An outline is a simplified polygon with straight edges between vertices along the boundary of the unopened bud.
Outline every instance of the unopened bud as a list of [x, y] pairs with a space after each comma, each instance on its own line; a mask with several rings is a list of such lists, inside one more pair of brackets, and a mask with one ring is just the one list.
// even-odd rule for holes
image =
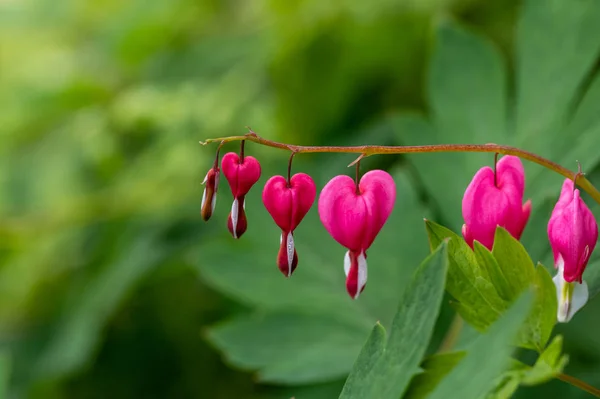
[[219, 167], [212, 167], [208, 172], [202, 184], [206, 185], [205, 186], [202, 199], [201, 208], [201, 215], [204, 221], [208, 221], [212, 215], [214, 211], [216, 204], [217, 192], [219, 180]]

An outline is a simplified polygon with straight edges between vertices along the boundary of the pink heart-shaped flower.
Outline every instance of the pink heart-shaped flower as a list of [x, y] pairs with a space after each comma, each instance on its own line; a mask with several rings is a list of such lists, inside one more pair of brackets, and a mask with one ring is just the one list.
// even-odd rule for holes
[[318, 205], [320, 218], [327, 231], [337, 242], [349, 249], [345, 259], [346, 285], [348, 292], [352, 298], [357, 298], [366, 285], [367, 273], [366, 252], [387, 220], [393, 208], [395, 201], [395, 184], [392, 177], [387, 172], [380, 170], [375, 170], [367, 173], [361, 178], [357, 187], [353, 179], [347, 176], [338, 176], [329, 181], [323, 189], [320, 196]]
[[251, 156], [244, 156], [242, 161], [237, 153], [229, 152], [223, 156], [221, 163], [221, 170], [228, 182], [234, 197], [238, 197], [245, 196], [254, 184], [259, 180], [261, 173], [261, 166], [257, 159]]
[[302, 173], [298, 173], [291, 177], [289, 184], [283, 176], [275, 176], [269, 179], [266, 183], [263, 192], [263, 203], [275, 222], [282, 230], [280, 249], [278, 254], [277, 263], [280, 270], [288, 277], [292, 274], [296, 267], [298, 262], [297, 254], [293, 237], [293, 232], [309, 210], [314, 202], [316, 195], [316, 187], [314, 181], [309, 175]]
[[491, 167], [483, 167], [476, 173], [464, 194], [462, 205], [462, 212], [465, 223], [462, 229], [463, 236], [468, 244], [472, 247], [475, 239], [492, 251], [497, 226], [504, 227], [516, 240], [520, 238], [528, 220], [531, 210], [531, 201], [523, 202], [525, 183], [525, 175], [523, 166], [520, 159], [515, 156], [503, 156], [497, 164], [495, 172]]
[[572, 180], [565, 178], [559, 199], [553, 211], [549, 221], [547, 231], [553, 252], [556, 268], [560, 269], [566, 282], [582, 282], [582, 277], [590, 257], [596, 245], [598, 237], [598, 226], [593, 214], [580, 196], [580, 191], [576, 189]]
[[231, 189], [234, 199], [231, 212], [230, 212], [227, 225], [230, 232], [235, 239], [240, 238], [247, 228], [247, 219], [245, 213], [245, 196], [254, 184], [259, 180], [261, 173], [261, 169], [260, 164], [257, 159], [251, 156], [247, 156], [240, 158], [237, 153], [230, 152], [223, 156], [221, 164], [221, 169], [227, 180]]

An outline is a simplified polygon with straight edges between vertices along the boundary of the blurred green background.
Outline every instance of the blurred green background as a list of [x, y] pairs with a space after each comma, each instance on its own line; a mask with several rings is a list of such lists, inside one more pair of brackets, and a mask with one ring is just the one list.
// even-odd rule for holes
[[[421, 218], [428, 216], [458, 231], [462, 193], [476, 169], [494, 159], [482, 154], [443, 154], [367, 158], [363, 169], [382, 167], [393, 171], [399, 191], [397, 207], [369, 254], [369, 283], [361, 299], [353, 303], [345, 293], [342, 266], [343, 249], [324, 233], [314, 208], [296, 232], [300, 263], [294, 276], [286, 281], [274, 265], [280, 235], [260, 202], [261, 186], [269, 176], [286, 172], [287, 153], [250, 144], [245, 148], [263, 164], [263, 177], [247, 198], [249, 231], [235, 243], [224, 226], [232, 198], [223, 178], [215, 215], [208, 224], [200, 219], [201, 182], [213, 160], [215, 148], [198, 145], [204, 138], [243, 134], [247, 124], [263, 137], [298, 144], [406, 144], [456, 142], [513, 144], [532, 150], [574, 169], [578, 158], [593, 181], [600, 182], [596, 166], [600, 160], [600, 79], [594, 79], [600, 47], [600, 14], [597, 0], [544, 1], [426, 0], [247, 1], [191, 0], [0, 0], [0, 391], [8, 398], [335, 398], [374, 321], [388, 323], [409, 275], [429, 250]], [[560, 327], [570, 359], [567, 372], [600, 387], [599, 301], [593, 301], [569, 325]], [[551, 267], [545, 224], [562, 178], [527, 163], [529, 189], [535, 210], [523, 240], [533, 259]], [[294, 170], [312, 173], [320, 189], [330, 177], [344, 172], [354, 157], [342, 155], [296, 156]], [[586, 394], [557, 381], [540, 387], [519, 389], [518, 398], [587, 398]], [[437, 346], [453, 313], [445, 304], [431, 347]], [[598, 256], [587, 271], [591, 279], [600, 276]]]

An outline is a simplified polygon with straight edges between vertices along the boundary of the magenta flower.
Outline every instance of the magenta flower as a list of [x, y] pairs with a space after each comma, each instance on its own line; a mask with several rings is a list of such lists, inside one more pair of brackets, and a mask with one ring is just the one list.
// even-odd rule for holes
[[298, 263], [298, 258], [295, 246], [293, 235], [295, 229], [307, 213], [314, 202], [316, 195], [316, 187], [314, 181], [309, 175], [302, 173], [298, 173], [291, 177], [289, 182], [282, 176], [273, 176], [266, 182], [262, 196], [264, 205], [277, 225], [282, 230], [280, 244], [280, 248], [277, 259], [277, 264], [281, 272], [287, 277], [291, 276]]
[[214, 211], [216, 204], [217, 191], [218, 187], [219, 179], [219, 169], [216, 165], [208, 171], [202, 184], [205, 184], [201, 205], [201, 215], [204, 221], [208, 221], [212, 215]]
[[580, 196], [580, 191], [575, 188], [572, 180], [566, 179], [563, 184], [559, 199], [553, 211], [548, 224], [548, 236], [553, 252], [556, 269], [563, 268], [563, 276], [566, 282], [582, 282], [582, 276], [591, 254], [595, 247], [598, 236], [598, 227], [593, 215]]
[[393, 208], [396, 194], [394, 181], [387, 172], [380, 170], [375, 170], [367, 173], [361, 178], [357, 188], [353, 179], [347, 176], [337, 176], [328, 182], [321, 192], [318, 205], [320, 218], [327, 231], [337, 242], [348, 249], [344, 262], [344, 269], [346, 276], [346, 288], [349, 294], [353, 299], [357, 298], [364, 288], [367, 280], [367, 271], [366, 252], [385, 223]]
[[231, 152], [222, 157], [221, 168], [230, 186], [234, 199], [231, 211], [228, 217], [228, 228], [233, 237], [237, 239], [247, 230], [247, 219], [245, 213], [245, 196], [254, 184], [259, 180], [261, 173], [261, 168], [259, 162], [253, 156], [245, 156], [241, 158], [235, 153]]
[[569, 321], [574, 314], [587, 302], [588, 296], [587, 284], [581, 279], [598, 238], [598, 227], [593, 215], [580, 196], [580, 191], [576, 189], [572, 180], [566, 179], [563, 184], [559, 199], [553, 211], [548, 224], [548, 236], [553, 251], [555, 267], [559, 271], [554, 278], [559, 302], [558, 320], [562, 322]]
[[522, 205], [525, 185], [525, 178], [523, 166], [519, 158], [515, 156], [503, 156], [497, 164], [496, 171], [489, 167], [483, 167], [475, 175], [465, 192], [462, 204], [462, 211], [465, 222], [462, 229], [462, 233], [465, 240], [472, 248], [475, 239], [491, 251], [497, 226], [504, 227], [515, 239], [520, 239], [531, 212], [531, 200]]

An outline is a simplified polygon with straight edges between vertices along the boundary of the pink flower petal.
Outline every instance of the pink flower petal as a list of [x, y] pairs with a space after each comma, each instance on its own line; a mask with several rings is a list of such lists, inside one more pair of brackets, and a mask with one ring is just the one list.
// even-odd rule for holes
[[345, 247], [356, 252], [368, 249], [383, 226], [392, 211], [395, 200], [395, 185], [391, 176], [386, 172], [379, 170], [367, 172], [359, 182], [358, 194], [354, 180], [347, 176], [336, 176], [323, 188], [319, 200], [319, 213], [322, 223], [335, 240]]
[[303, 173], [299, 173], [292, 176], [289, 188], [286, 179], [282, 176], [274, 176], [267, 181], [263, 190], [263, 202], [267, 210], [271, 215], [278, 226], [283, 230], [289, 232], [294, 230], [311, 208], [316, 196], [316, 187], [313, 180], [309, 175]]
[[466, 226], [463, 230], [463, 234], [468, 244], [472, 247], [474, 239], [478, 241], [487, 248], [492, 250], [496, 228], [500, 226], [506, 228], [511, 235], [519, 239], [528, 220], [531, 210], [531, 201], [522, 205], [525, 181], [523, 166], [519, 158], [514, 156], [503, 156], [497, 164], [496, 173], [489, 167], [483, 167], [475, 175], [465, 192], [462, 204], [462, 211]]
[[254, 184], [259, 180], [261, 173], [261, 169], [260, 164], [257, 159], [251, 156], [245, 156], [242, 164], [240, 162], [240, 158], [238, 154], [231, 152], [224, 155], [221, 162], [221, 169], [227, 180], [230, 186], [233, 196], [237, 197], [246, 195]]
[[573, 181], [566, 179], [563, 185], [559, 199], [556, 204], [548, 224], [548, 236], [553, 252], [556, 268], [560, 262], [564, 264], [563, 272], [565, 281], [570, 282], [576, 281], [581, 282], [583, 273], [587, 265], [590, 256], [595, 247], [598, 237], [598, 226], [591, 211], [580, 197], [579, 189], [574, 189]]

